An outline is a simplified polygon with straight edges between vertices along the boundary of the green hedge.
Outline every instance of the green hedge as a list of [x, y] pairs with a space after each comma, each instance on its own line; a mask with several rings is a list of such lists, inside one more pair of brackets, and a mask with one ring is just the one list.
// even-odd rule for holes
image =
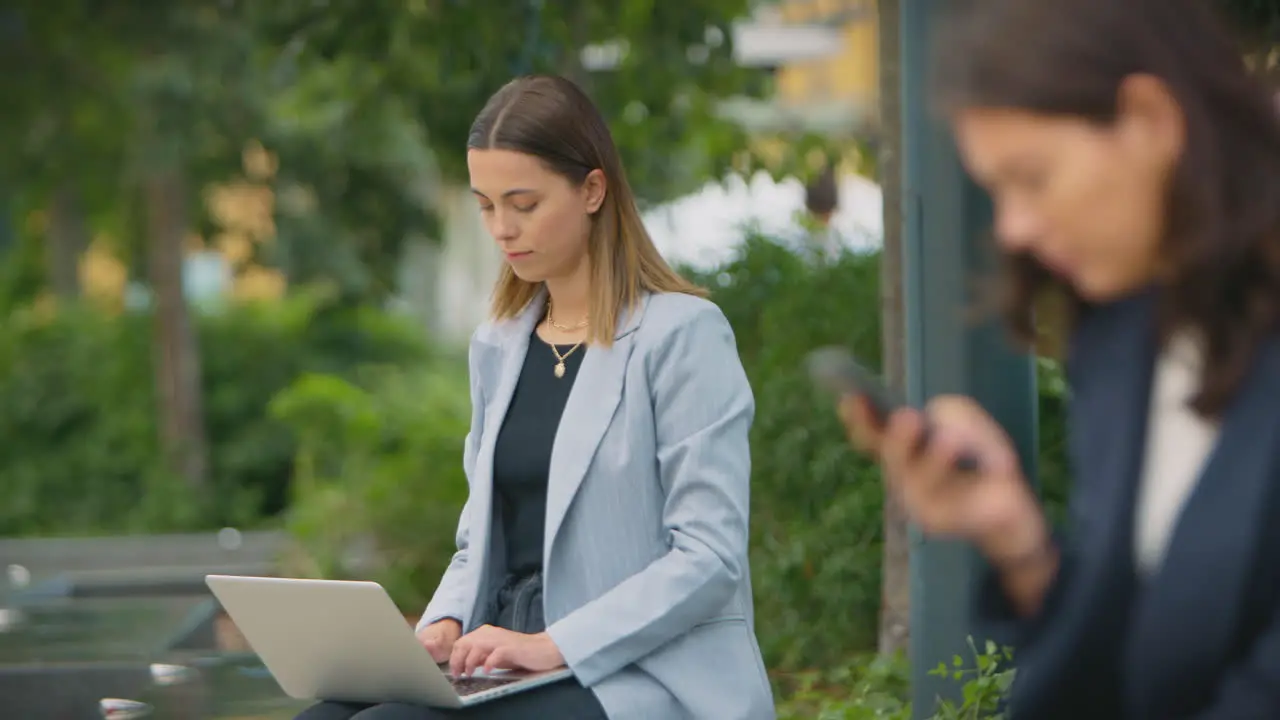
[[362, 541], [372, 541], [382, 564], [373, 574], [406, 612], [420, 611], [435, 588], [455, 548], [455, 530], [468, 488], [462, 465], [463, 446], [470, 419], [469, 388], [464, 360], [445, 358], [408, 370], [384, 370], [366, 373], [353, 382], [326, 375], [306, 375], [274, 400], [273, 414], [291, 426], [299, 440], [293, 502], [288, 525], [307, 552], [299, 572], [320, 577], [369, 577], [368, 568], [345, 562], [350, 551]]
[[[879, 255], [847, 253], [831, 261], [787, 248], [765, 238], [749, 237], [734, 260], [695, 279], [708, 288], [733, 325], [745, 365], [757, 397], [757, 415], [752, 438], [753, 466], [752, 562], [760, 640], [769, 666], [778, 670], [837, 666], [853, 652], [874, 648], [880, 604], [883, 487], [878, 467], [851, 451], [828, 398], [816, 392], [802, 369], [803, 357], [814, 347], [832, 344], [844, 345], [877, 370], [881, 359]], [[1051, 515], [1060, 515], [1066, 486], [1063, 416], [1064, 384], [1056, 362], [1039, 361], [1040, 480]]]
[[281, 303], [236, 306], [218, 314], [199, 317], [206, 421], [210, 441], [213, 493], [198, 502], [182, 490], [183, 484], [165, 474], [160, 463], [148, 315], [112, 315], [76, 306], [53, 314], [31, 311], [13, 312], [0, 326], [0, 490], [0, 536], [155, 532], [212, 528], [230, 524], [251, 525], [284, 509], [296, 446], [288, 427], [266, 411], [271, 398], [307, 371], [352, 375], [358, 367], [371, 363], [407, 364], [421, 361], [428, 353], [416, 329], [381, 312], [340, 306], [321, 294], [308, 294]]
[[879, 592], [882, 487], [876, 467], [850, 451], [829, 400], [816, 393], [803, 368], [804, 356], [817, 345], [843, 344], [877, 367], [880, 357], [878, 258], [848, 254], [833, 262], [821, 261], [758, 237], [750, 237], [737, 257], [722, 267], [694, 278], [707, 287], [734, 327], [742, 358], [756, 395], [757, 410], [753, 433], [752, 560], [761, 643], [769, 667], [784, 668], [835, 664], [853, 648], [864, 649], [874, 644]]

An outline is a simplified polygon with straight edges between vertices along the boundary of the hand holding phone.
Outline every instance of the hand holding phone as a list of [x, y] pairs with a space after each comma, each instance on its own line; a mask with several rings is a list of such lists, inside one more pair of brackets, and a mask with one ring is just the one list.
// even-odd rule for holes
[[[818, 348], [809, 354], [806, 363], [810, 376], [820, 388], [837, 397], [856, 396], [867, 402], [879, 427], [874, 429], [880, 430], [894, 412], [907, 406], [906, 402], [886, 385], [872, 372], [859, 363], [847, 349], [837, 346]], [[969, 472], [978, 469], [976, 457], [965, 453], [956, 461], [956, 470]], [[926, 426], [923, 443], [928, 443], [929, 432]]]
[[893, 412], [905, 406], [905, 402], [877, 378], [875, 374], [858, 363], [849, 351], [842, 347], [824, 347], [811, 352], [806, 360], [810, 376], [819, 387], [836, 397], [853, 396], [861, 397], [867, 401], [878, 422], [884, 423]]

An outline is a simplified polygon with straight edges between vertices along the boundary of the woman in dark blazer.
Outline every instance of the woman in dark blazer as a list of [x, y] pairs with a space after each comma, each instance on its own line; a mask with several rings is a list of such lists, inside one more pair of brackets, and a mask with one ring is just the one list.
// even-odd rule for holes
[[[1032, 307], [1067, 308], [1070, 448], [1074, 474], [1069, 525], [1061, 537], [1051, 532], [1003, 431], [972, 400], [938, 397], [923, 412], [901, 411], [879, 426], [858, 400], [841, 405], [855, 443], [880, 454], [891, 488], [923, 531], [972, 541], [995, 569], [979, 603], [983, 619], [1013, 625], [1019, 669], [1010, 704], [1013, 719], [1256, 720], [1280, 718], [1280, 249], [1280, 127], [1271, 95], [1255, 80], [1204, 0], [973, 0], [961, 4], [939, 37], [938, 99], [968, 170], [994, 197], [996, 235], [1007, 264], [1007, 314], [1013, 331], [1025, 342], [1034, 335]], [[964, 478], [953, 469], [962, 452], [975, 455], [980, 469]]]

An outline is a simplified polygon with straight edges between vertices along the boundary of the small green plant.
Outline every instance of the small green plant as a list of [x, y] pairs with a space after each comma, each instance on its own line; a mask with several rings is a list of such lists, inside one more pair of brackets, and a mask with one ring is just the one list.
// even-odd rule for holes
[[1016, 669], [1010, 666], [1012, 661], [1012, 649], [1000, 646], [989, 640], [980, 652], [971, 637], [968, 643], [974, 657], [974, 666], [968, 666], [960, 655], [953, 656], [951, 665], [942, 662], [928, 674], [963, 682], [962, 693], [963, 702], [959, 705], [949, 700], [940, 700], [934, 720], [1003, 720], [1002, 705], [1016, 676]]
[[[871, 655], [860, 657], [833, 671], [800, 673], [780, 676], [774, 690], [779, 700], [778, 720], [911, 720], [913, 708], [910, 698], [910, 668], [904, 656], [884, 657]], [[961, 683], [961, 703], [939, 698], [929, 720], [1003, 720], [1002, 704], [1015, 677], [1011, 650], [990, 642], [980, 651], [970, 638], [973, 661], [969, 663], [960, 655], [953, 657], [951, 663], [941, 663], [928, 674]]]

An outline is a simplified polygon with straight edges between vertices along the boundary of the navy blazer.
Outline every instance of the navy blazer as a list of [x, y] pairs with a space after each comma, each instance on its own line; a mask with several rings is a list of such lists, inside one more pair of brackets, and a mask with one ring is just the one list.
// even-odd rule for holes
[[1148, 293], [1086, 312], [1074, 333], [1067, 368], [1072, 394], [1068, 415], [1073, 484], [1061, 571], [1037, 617], [1017, 620], [993, 576], [987, 579], [977, 604], [981, 620], [1011, 628], [1019, 672], [1010, 703], [1012, 720], [1275, 720], [1280, 717], [1280, 337], [1269, 338], [1223, 419], [1220, 436], [1178, 520], [1161, 569], [1142, 583], [1136, 580], [1133, 546], [1136, 489], [1143, 461], [1149, 399], [1157, 350], [1154, 297]]

